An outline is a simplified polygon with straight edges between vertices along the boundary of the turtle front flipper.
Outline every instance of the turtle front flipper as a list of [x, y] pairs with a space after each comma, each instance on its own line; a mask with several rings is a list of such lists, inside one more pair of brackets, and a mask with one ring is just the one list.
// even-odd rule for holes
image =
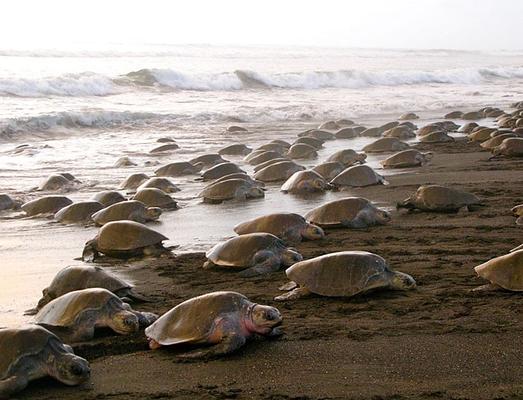
[[84, 330], [76, 330], [70, 327], [58, 326], [48, 324], [44, 323], [38, 323], [37, 325], [41, 326], [51, 332], [57, 336], [65, 343], [73, 343], [85, 340], [91, 339], [94, 335], [94, 326], [92, 329], [88, 329], [88, 333]]
[[179, 358], [185, 359], [189, 359], [210, 358], [225, 355], [233, 352], [243, 346], [246, 342], [246, 338], [242, 335], [234, 333], [229, 335], [225, 336], [221, 342], [211, 347], [203, 349], [199, 349], [178, 355]]
[[273, 299], [276, 301], [283, 301], [296, 300], [305, 297], [309, 296], [311, 294], [310, 290], [304, 287], [298, 287], [282, 295], [278, 296], [277, 296]]
[[[239, 273], [239, 276], [244, 277], [250, 277], [267, 274], [273, 272], [278, 271], [280, 267], [281, 263], [279, 258], [271, 252], [264, 251], [263, 253], [270, 253], [271, 255], [263, 260], [257, 263], [253, 266], [244, 270]], [[257, 257], [260, 252], [255, 255], [255, 261], [263, 257]]]
[[138, 319], [140, 327], [143, 328], [150, 326], [153, 323], [158, 319], [158, 315], [153, 313], [147, 312], [136, 312]]
[[28, 380], [27, 376], [23, 375], [17, 375], [4, 380], [0, 380], [0, 399], [8, 399], [12, 395], [26, 388], [28, 384]]
[[483, 291], [487, 292], [490, 291], [497, 291], [504, 290], [502, 287], [496, 284], [491, 283], [489, 284], [482, 285], [471, 290], [472, 292]]

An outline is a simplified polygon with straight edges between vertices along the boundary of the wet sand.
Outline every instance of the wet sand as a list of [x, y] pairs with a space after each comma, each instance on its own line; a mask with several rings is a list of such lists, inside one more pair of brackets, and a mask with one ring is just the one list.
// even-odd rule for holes
[[272, 300], [286, 279], [284, 273], [275, 273], [267, 277], [243, 279], [233, 272], [200, 269], [204, 259], [203, 253], [179, 254], [174, 259], [150, 260], [130, 264], [128, 273], [137, 283], [137, 291], [153, 298], [155, 303], [138, 304], [135, 308], [163, 313], [185, 299], [214, 290], [234, 290], [242, 292], [254, 301], [279, 307], [284, 317], [285, 336], [277, 340], [255, 340], [234, 354], [220, 359], [181, 363], [173, 349], [148, 350], [144, 336], [122, 337], [101, 334], [94, 341], [76, 346], [75, 351], [91, 361], [92, 380], [80, 388], [68, 388], [48, 379], [34, 383], [16, 397], [20, 399], [230, 399], [514, 399], [523, 397], [523, 361], [521, 357], [523, 321], [520, 294], [507, 292], [473, 292], [469, 290], [485, 282], [475, 276], [473, 267], [522, 243], [523, 232], [509, 212], [512, 206], [523, 202], [523, 160], [488, 160], [489, 155], [476, 144], [462, 140], [451, 144], [416, 146], [436, 153], [432, 164], [389, 177], [390, 185], [361, 188], [355, 194], [392, 205], [408, 196], [422, 183], [444, 184], [472, 192], [484, 200], [486, 206], [475, 212], [452, 214], [394, 212], [391, 225], [360, 230], [331, 230], [324, 241], [302, 243], [298, 248], [306, 258], [341, 250], [364, 250], [374, 252], [386, 258], [392, 267], [413, 275], [418, 283], [418, 289], [410, 292], [383, 291], [345, 299], [313, 297], [293, 302], [277, 303]]

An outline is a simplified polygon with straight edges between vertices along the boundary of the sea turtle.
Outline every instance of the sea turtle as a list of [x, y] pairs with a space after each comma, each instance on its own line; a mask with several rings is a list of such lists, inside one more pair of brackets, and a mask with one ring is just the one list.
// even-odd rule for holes
[[360, 136], [369, 137], [379, 137], [382, 135], [383, 131], [378, 127], [371, 127], [373, 128], [368, 128], [359, 133]]
[[336, 136], [332, 133], [323, 130], [314, 129], [310, 130], [309, 130], [302, 133], [301, 136], [307, 136], [326, 141], [329, 140], [335, 140]]
[[353, 126], [352, 128], [357, 135], [359, 135], [368, 128], [364, 127], [366, 126], [356, 125], [358, 126]]
[[516, 224], [519, 225], [523, 225], [523, 204], [519, 204], [521, 205], [517, 205], [511, 209], [512, 212], [515, 217], [517, 217]]
[[40, 309], [34, 318], [35, 322], [59, 336], [64, 342], [73, 343], [92, 339], [96, 328], [108, 327], [117, 333], [123, 335], [136, 333], [142, 327], [148, 326], [157, 319], [156, 314], [134, 311], [130, 306], [109, 290], [102, 288], [89, 288], [70, 292], [52, 300]]
[[367, 157], [367, 155], [363, 153], [358, 153], [351, 149], [344, 149], [336, 152], [327, 158], [325, 162], [339, 162], [343, 164], [347, 167], [355, 164], [356, 163], [364, 163]]
[[271, 143], [276, 143], [281, 145], [287, 148], [290, 148], [291, 144], [288, 142], [284, 140], [279, 139], [275, 139], [270, 142]]
[[387, 185], [388, 183], [383, 176], [377, 173], [370, 167], [366, 165], [355, 165], [344, 170], [330, 181], [330, 184], [336, 187], [342, 187], [346, 186], [357, 187], [361, 187], [379, 184]]
[[215, 180], [210, 184], [213, 185], [219, 182], [232, 179], [241, 179], [246, 181], [250, 183], [254, 186], [261, 187], [265, 187], [264, 183], [260, 181], [257, 181], [247, 174], [243, 172], [237, 172], [239, 173], [235, 173], [227, 175], [226, 175]]
[[291, 161], [290, 159], [285, 157], [280, 157], [282, 158], [277, 158], [271, 159], [262, 163], [255, 165], [253, 169], [254, 173], [255, 173], [263, 169], [268, 166], [279, 162], [286, 161]]
[[401, 124], [397, 121], [390, 121], [378, 127], [379, 131], [382, 133], [395, 127], [400, 125]]
[[343, 118], [335, 121], [339, 126], [350, 126], [355, 124], [355, 122], [349, 119], [345, 119]]
[[424, 136], [437, 131], [441, 131], [444, 130], [442, 125], [438, 122], [436, 122], [424, 126], [420, 128], [417, 132], [417, 136]]
[[331, 297], [351, 297], [364, 292], [377, 289], [407, 290], [416, 288], [416, 283], [412, 276], [401, 272], [392, 270], [385, 259], [378, 255], [363, 251], [343, 251], [341, 252], [331, 253], [296, 263], [285, 271], [287, 276], [293, 281], [282, 288], [291, 291], [274, 299], [278, 301], [295, 300], [313, 294]]
[[163, 153], [170, 151], [173, 151], [179, 149], [179, 148], [178, 144], [174, 143], [168, 143], [156, 147], [149, 151], [150, 154]]
[[217, 153], [209, 153], [194, 158], [188, 161], [192, 164], [195, 165], [200, 164], [205, 168], [209, 168], [222, 163], [227, 162], [227, 160], [223, 159], [221, 155]]
[[323, 147], [324, 141], [322, 140], [311, 137], [300, 137], [292, 144], [299, 144], [301, 143], [306, 144], [313, 147], [317, 150], [321, 149]]
[[253, 151], [246, 155], [243, 159], [244, 162], [248, 163], [254, 158], [264, 153], [266, 153], [266, 151], [262, 150], [253, 150]]
[[328, 181], [332, 180], [332, 179], [346, 168], [342, 163], [335, 161], [333, 162], [325, 162], [314, 167], [312, 170], [316, 172], [322, 176]]
[[403, 125], [399, 125], [384, 132], [383, 135], [385, 137], [395, 137], [399, 139], [408, 139], [416, 137], [416, 135], [413, 131], [412, 129], [407, 126]]
[[91, 197], [91, 200], [96, 201], [102, 204], [106, 207], [119, 202], [126, 201], [126, 198], [120, 193], [116, 191], [103, 191], [97, 193]]
[[497, 131], [497, 129], [493, 128], [484, 127], [478, 130], [475, 130], [469, 134], [468, 135], [468, 139], [471, 141], [482, 142], [491, 138], [492, 133]]
[[463, 115], [463, 112], [459, 111], [453, 111], [444, 115], [444, 118], [447, 119], [461, 119]]
[[281, 158], [283, 156], [279, 153], [274, 151], [263, 151], [260, 153], [256, 152], [250, 153], [254, 155], [252, 156], [254, 157], [249, 157], [250, 155], [245, 158], [246, 161], [251, 165], [257, 165], [270, 160], [277, 158]]
[[157, 349], [162, 346], [167, 346], [185, 344], [202, 345], [207, 346], [177, 356], [183, 358], [195, 358], [207, 356], [219, 356], [233, 352], [244, 345], [251, 336], [258, 335], [269, 337], [276, 337], [282, 334], [280, 326], [282, 319], [281, 315], [277, 308], [253, 303], [246, 297], [239, 293], [222, 291], [209, 293], [184, 301], [169, 311], [148, 327], [145, 331], [151, 349]]
[[273, 164], [272, 164], [255, 173], [254, 178], [259, 181], [266, 182], [270, 182], [285, 181], [296, 172], [300, 171], [306, 168], [291, 161], [283, 161]]
[[224, 147], [218, 151], [218, 154], [223, 155], [243, 155], [243, 156], [247, 155], [252, 152], [252, 149], [244, 144], [233, 144], [225, 147]]
[[204, 199], [205, 202], [214, 203], [220, 203], [226, 200], [243, 200], [255, 198], [260, 198], [265, 196], [264, 191], [258, 186], [244, 179], [230, 179], [211, 184], [202, 190], [198, 196]]
[[172, 193], [179, 192], [181, 189], [170, 180], [166, 178], [162, 177], [152, 177], [146, 181], [141, 184], [138, 188], [138, 190], [149, 188], [156, 188], [161, 190], [167, 193]]
[[515, 157], [523, 157], [523, 138], [508, 138], [503, 140], [501, 144], [491, 150], [494, 157], [498, 156]]
[[135, 293], [131, 284], [121, 279], [115, 275], [98, 266], [77, 265], [66, 267], [57, 273], [49, 286], [42, 291], [43, 297], [39, 300], [36, 309], [26, 311], [25, 315], [35, 315], [40, 309], [51, 301], [65, 294], [73, 291], [91, 288], [102, 288], [110, 291], [127, 302], [138, 300], [139, 301], [147, 301], [144, 297]]
[[114, 167], [122, 167], [134, 166], [138, 165], [129, 158], [130, 157], [125, 156], [123, 157], [121, 157], [115, 162]]
[[229, 162], [225, 162], [216, 165], [208, 169], [202, 173], [203, 180], [210, 180], [217, 179], [230, 174], [235, 173], [242, 173], [240, 172], [246, 173], [239, 166], [233, 163]]
[[305, 170], [296, 172], [290, 177], [285, 182], [281, 187], [281, 191], [285, 193], [299, 194], [302, 193], [322, 192], [330, 188], [330, 186], [327, 182], [321, 175], [316, 172], [312, 170]]
[[341, 127], [336, 122], [331, 120], [323, 123], [317, 128], [320, 130], [339, 130]]
[[161, 143], [175, 143], [175, 140], [173, 138], [169, 137], [161, 137], [156, 140], [156, 142]]
[[256, 150], [275, 151], [281, 154], [285, 154], [289, 148], [278, 143], [268, 143], [258, 147]]
[[288, 248], [283, 241], [274, 235], [267, 233], [251, 233], [234, 237], [224, 242], [219, 243], [206, 253], [208, 261], [204, 263], [203, 268], [210, 268], [216, 266], [233, 269], [242, 270], [239, 276], [248, 277], [269, 273], [279, 270], [281, 265], [288, 266], [304, 259], [295, 249]]
[[114, 204], [95, 213], [91, 217], [95, 224], [101, 226], [113, 221], [128, 220], [138, 222], [143, 224], [147, 222], [158, 220], [162, 213], [162, 209], [158, 207], [148, 207], [140, 201], [134, 200], [129, 200]]
[[479, 126], [477, 123], [473, 122], [469, 122], [461, 126], [460, 127], [457, 131], [461, 133], [467, 133], [465, 134], [471, 133], [473, 129]]
[[194, 165], [186, 161], [176, 162], [168, 164], [157, 169], [154, 173], [158, 176], [170, 176], [174, 177], [179, 176], [196, 174], [202, 170], [203, 164], [198, 164]]
[[95, 261], [99, 256], [99, 252], [111, 257], [126, 259], [134, 256], [151, 255], [158, 255], [171, 252], [162, 245], [163, 240], [169, 240], [164, 235], [151, 229], [144, 225], [137, 222], [125, 220], [127, 221], [116, 221], [110, 222], [101, 227], [97, 235], [92, 239], [86, 242], [82, 256], [83, 261]]
[[49, 176], [46, 180], [39, 185], [38, 190], [43, 191], [49, 191], [68, 190], [72, 188], [72, 181], [60, 174], [54, 174]]
[[92, 215], [98, 211], [102, 210], [104, 207], [102, 204], [96, 201], [83, 201], [79, 202], [73, 203], [61, 209], [54, 215], [54, 219], [60, 222], [65, 224], [82, 223], [86, 223], [90, 221]]
[[12, 199], [9, 195], [1, 193], [0, 194], [0, 211], [6, 210], [10, 210], [18, 207], [19, 203]]
[[419, 142], [426, 143], [437, 143], [450, 142], [454, 142], [455, 140], [453, 137], [449, 136], [446, 132], [442, 131], [436, 131], [423, 136], [419, 137]]
[[480, 199], [473, 194], [439, 185], [423, 185], [418, 188], [415, 194], [409, 197], [402, 202], [397, 204], [397, 208], [417, 209], [425, 211], [444, 212], [455, 212], [466, 207], [470, 212], [474, 207], [482, 204]]
[[312, 224], [317, 225], [323, 228], [335, 228], [339, 227], [350, 228], [364, 228], [376, 225], [384, 225], [391, 221], [391, 216], [387, 211], [380, 209], [375, 206], [367, 199], [358, 197], [349, 197], [324, 203], [310, 211], [305, 215], [305, 219]]
[[359, 134], [356, 129], [353, 128], [355, 127], [345, 127], [338, 130], [335, 134], [335, 135], [337, 139], [350, 139], [359, 136]]
[[8, 328], [0, 329], [0, 352], [2, 356], [0, 360], [0, 399], [8, 398], [27, 387], [30, 381], [49, 376], [69, 386], [79, 385], [87, 381], [90, 377], [90, 365], [85, 359], [75, 355], [71, 347], [65, 344], [55, 335], [46, 329], [37, 325], [29, 325], [17, 328]]
[[293, 213], [273, 213], [256, 218], [239, 224], [234, 227], [234, 231], [239, 235], [261, 232], [269, 233], [278, 237], [288, 244], [293, 245], [300, 243], [302, 239], [315, 240], [321, 239], [325, 237], [324, 231], [319, 227], [309, 223], [300, 215]]
[[523, 291], [523, 249], [518, 250], [514, 249], [509, 253], [505, 255], [497, 257], [475, 267], [475, 272], [481, 277], [491, 282], [490, 284], [484, 285], [473, 290], [496, 289], [503, 289], [513, 291]]
[[160, 189], [152, 188], [147, 188], [138, 190], [132, 199], [144, 203], [148, 207], [158, 207], [162, 209], [169, 210], [177, 209], [178, 207], [177, 202], [168, 194], [164, 192]]
[[397, 119], [402, 120], [408, 120], [419, 119], [419, 116], [416, 114], [412, 112], [410, 112], [408, 113], [403, 114]]
[[130, 175], [123, 181], [119, 187], [120, 190], [126, 189], [130, 190], [134, 190], [138, 188], [139, 186], [149, 178], [146, 174], [142, 173], [135, 173]]
[[70, 199], [64, 196], [53, 195], [51, 196], [46, 196], [24, 203], [21, 207], [24, 212], [29, 216], [34, 216], [42, 214], [54, 214], [63, 208], [73, 203]]
[[403, 168], [421, 166], [427, 163], [432, 158], [433, 154], [430, 152], [422, 153], [417, 150], [413, 149], [409, 149], [397, 153], [380, 162], [383, 168]]
[[367, 153], [390, 152], [392, 152], [404, 150], [410, 147], [407, 143], [403, 142], [396, 138], [385, 137], [387, 138], [381, 138], [372, 143], [369, 144], [363, 147], [363, 151]]
[[246, 128], [238, 126], [234, 126], [234, 125], [226, 128], [226, 132], [229, 133], [245, 133], [249, 131]]
[[480, 146], [484, 148], [485, 149], [489, 150], [493, 149], [501, 144], [505, 139], [519, 136], [514, 133], [504, 133], [506, 134], [497, 135], [481, 143]]
[[461, 118], [465, 120], [478, 120], [484, 118], [483, 114], [481, 112], [477, 111], [470, 111], [472, 112], [467, 112], [463, 114]]

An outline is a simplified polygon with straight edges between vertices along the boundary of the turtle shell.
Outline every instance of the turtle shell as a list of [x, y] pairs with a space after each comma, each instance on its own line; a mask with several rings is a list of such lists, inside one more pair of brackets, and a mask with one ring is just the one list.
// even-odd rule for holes
[[442, 131], [437, 131], [430, 133], [419, 138], [419, 141], [423, 143], [431, 143], [448, 142], [455, 141], [455, 139], [447, 134], [446, 132]]
[[232, 144], [221, 149], [217, 152], [221, 155], [246, 155], [252, 152], [252, 149], [247, 146], [244, 144]]
[[202, 173], [202, 179], [207, 180], [215, 179], [234, 173], [245, 172], [237, 165], [233, 163], [228, 162], [224, 162], [214, 166], [208, 169]]
[[221, 338], [212, 339], [211, 334], [215, 325], [215, 321], [222, 316], [237, 313], [240, 321], [245, 316], [247, 316], [248, 309], [253, 305], [244, 295], [234, 292], [219, 291], [206, 294], [184, 301], [163, 315], [145, 330], [146, 336], [165, 346], [186, 343], [192, 343], [196, 344], [205, 343], [213, 344], [221, 340]]
[[126, 199], [123, 195], [116, 191], [102, 191], [92, 196], [91, 200], [97, 201], [104, 205], [106, 207], [119, 202], [125, 201]]
[[252, 153], [244, 159], [251, 165], [257, 165], [275, 158], [280, 158], [283, 156], [279, 153], [274, 151], [263, 151], [260, 153], [259, 154], [258, 151]]
[[410, 147], [407, 143], [403, 142], [396, 138], [392, 137], [385, 137], [379, 139], [374, 142], [367, 145], [363, 147], [363, 151], [367, 153], [372, 152], [388, 152], [399, 151], [404, 150]]
[[280, 157], [282, 158], [278, 158], [272, 159], [256, 165], [253, 169], [254, 173], [255, 173], [263, 169], [268, 166], [279, 162], [286, 161], [291, 161], [290, 159], [285, 157]]
[[170, 196], [166, 193], [159, 189], [153, 188], [146, 188], [138, 191], [131, 199], [139, 201], [150, 207], [158, 207], [166, 209], [176, 209], [177, 205], [176, 201]]
[[335, 161], [333, 162], [326, 162], [315, 166], [312, 170], [320, 174], [325, 179], [329, 181], [333, 179], [337, 175], [343, 171], [346, 167], [340, 162]]
[[286, 275], [300, 286], [308, 289], [313, 293], [324, 296], [352, 296], [371, 289], [388, 286], [392, 274], [385, 259], [375, 254], [362, 251], [346, 251], [342, 252], [332, 253], [296, 263], [286, 270]]
[[[291, 193], [319, 191], [327, 189], [328, 184], [322, 176], [316, 172], [312, 170], [305, 170], [296, 172], [281, 186], [281, 191]], [[306, 182], [317, 182], [322, 184], [322, 190], [316, 186], [311, 186], [308, 188], [304, 188], [300, 185]]]
[[417, 166], [421, 165], [425, 159], [425, 155], [418, 151], [414, 149], [409, 149], [397, 153], [380, 162], [384, 168], [403, 168]]
[[387, 181], [380, 175], [375, 172], [372, 168], [366, 165], [357, 165], [348, 168], [343, 171], [334, 178], [330, 183], [336, 186], [347, 186], [360, 187], [383, 183]]
[[234, 198], [239, 191], [247, 191], [253, 187], [253, 183], [250, 182], [244, 179], [230, 179], [218, 182], [212, 184], [208, 186], [201, 192], [200, 191], [199, 197], [206, 199], [218, 201], [222, 200], [226, 200]]
[[8, 328], [0, 329], [0, 349], [2, 349], [2, 355], [0, 358], [0, 380], [4, 379], [9, 376], [10, 368], [18, 362], [22, 358], [40, 353], [48, 344], [51, 339], [61, 343], [59, 338], [44, 328], [37, 325], [29, 325], [18, 328]]
[[48, 177], [38, 188], [39, 190], [43, 190], [52, 191], [59, 190], [70, 186], [71, 182], [67, 178], [60, 174], [56, 174]]
[[493, 149], [494, 153], [509, 156], [519, 157], [523, 156], [523, 138], [507, 138], [498, 146]]
[[275, 151], [281, 154], [285, 154], [287, 150], [289, 148], [278, 143], [268, 143], [258, 147], [256, 150]]
[[474, 268], [477, 274], [481, 277], [488, 280], [492, 283], [500, 286], [505, 289], [513, 291], [523, 291], [523, 249], [521, 249], [510, 253], [490, 260]]
[[172, 182], [168, 179], [163, 177], [153, 177], [150, 178], [139, 186], [138, 189], [155, 188], [159, 189], [167, 193], [173, 193], [178, 192], [182, 189], [179, 188]]
[[314, 224], [324, 227], [330, 227], [343, 226], [356, 218], [363, 209], [379, 210], [368, 200], [360, 197], [349, 197], [342, 199], [331, 201], [313, 209], [304, 216], [306, 220]]
[[153, 154], [155, 153], [159, 153], [176, 150], [180, 148], [179, 147], [176, 143], [170, 143], [162, 145], [156, 147], [149, 151], [149, 153]]
[[282, 181], [287, 179], [296, 172], [306, 169], [304, 167], [295, 163], [291, 161], [283, 161], [273, 164], [272, 164], [255, 173], [254, 178], [257, 180], [264, 182], [271, 182]]
[[104, 207], [102, 204], [96, 201], [84, 201], [80, 202], [74, 203], [63, 208], [57, 212], [54, 217], [54, 219], [63, 223], [81, 223], [88, 222], [93, 214], [103, 209]]
[[285, 248], [284, 242], [274, 235], [267, 233], [251, 233], [234, 237], [224, 242], [219, 243], [206, 253], [206, 257], [213, 263], [217, 265], [244, 268], [251, 266], [254, 254], [261, 250], [266, 250], [281, 249]]
[[275, 213], [262, 216], [239, 224], [234, 227], [234, 231], [239, 235], [261, 232], [269, 233], [281, 238], [284, 236], [289, 229], [298, 229], [298, 231], [304, 228], [308, 225], [304, 217], [294, 213]]
[[122, 308], [124, 304], [121, 299], [107, 289], [97, 288], [90, 288], [67, 293], [51, 301], [42, 308], [35, 317], [35, 322], [56, 326], [70, 327], [74, 326], [79, 316], [88, 311], [101, 312], [102, 314], [107, 307], [117, 309]]
[[126, 200], [128, 201], [119, 202], [101, 210], [92, 215], [92, 220], [99, 225], [103, 225], [111, 221], [130, 220], [138, 219], [137, 223], [145, 220], [147, 208], [142, 202], [135, 200]]
[[299, 144], [301, 143], [306, 144], [313, 147], [317, 150], [323, 147], [324, 141], [322, 140], [311, 137], [300, 137], [292, 144]]
[[458, 209], [464, 206], [482, 203], [480, 199], [476, 196], [474, 194], [438, 185], [420, 186], [413, 197], [413, 201], [417, 207], [421, 209], [436, 210]]
[[3, 210], [11, 209], [15, 207], [15, 203], [8, 194], [0, 194], [0, 211]]
[[336, 130], [340, 129], [340, 124], [339, 126], [337, 122], [331, 120], [323, 123], [317, 128], [320, 130], [324, 129], [327, 130]]
[[160, 233], [151, 229], [144, 225], [133, 221], [114, 221], [106, 224], [101, 228], [96, 238], [97, 246], [98, 250], [102, 252], [114, 250], [115, 251], [129, 251], [142, 248], [153, 245], [159, 244], [163, 241], [169, 239]]
[[289, 149], [286, 155], [293, 159], [308, 159], [317, 157], [316, 148], [307, 144], [303, 143], [298, 143], [292, 145]]
[[363, 154], [360, 154], [355, 151], [351, 149], [345, 149], [337, 152], [328, 157], [326, 161], [329, 162], [339, 162], [345, 165], [345, 166], [349, 166], [357, 162], [364, 161], [367, 155]]
[[176, 162], [168, 164], [159, 168], [159, 169], [155, 170], [155, 174], [158, 176], [178, 176], [195, 174], [199, 172], [201, 168], [200, 166], [196, 166], [188, 162], [184, 161], [182, 162]]
[[194, 158], [188, 161], [194, 165], [198, 163], [200, 163], [204, 165], [205, 166], [209, 167], [220, 164], [226, 162], [226, 160], [222, 158], [221, 154], [215, 153], [208, 153], [210, 154], [205, 154]]
[[137, 188], [150, 177], [143, 173], [136, 173], [128, 176], [125, 180], [120, 186], [119, 189], [126, 189], [133, 190]]
[[302, 136], [306, 136], [315, 138], [321, 140], [333, 140], [337, 138], [334, 134], [327, 131], [315, 129], [313, 129], [303, 133]]
[[123, 289], [131, 289], [132, 285], [112, 274], [97, 266], [68, 266], [57, 273], [48, 288], [43, 292], [54, 299], [70, 292], [90, 288], [101, 288], [106, 289], [114, 293]]
[[53, 213], [53, 214], [57, 212], [61, 209], [73, 203], [70, 199], [64, 196], [46, 196], [27, 202], [21, 206], [22, 210], [26, 212], [30, 216], [41, 214]]

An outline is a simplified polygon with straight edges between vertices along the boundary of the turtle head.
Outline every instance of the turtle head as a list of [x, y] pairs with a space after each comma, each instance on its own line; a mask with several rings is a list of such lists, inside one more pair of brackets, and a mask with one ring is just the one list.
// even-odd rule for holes
[[250, 198], [260, 198], [265, 196], [264, 190], [263, 190], [259, 187], [255, 187], [257, 186], [250, 188], [247, 193], [247, 197]]
[[85, 244], [82, 255], [82, 260], [86, 262], [94, 262], [97, 256], [98, 256], [98, 252], [96, 248], [97, 247], [97, 243], [96, 238], [91, 240], [90, 240]]
[[405, 273], [404, 273], [397, 271], [393, 272], [393, 276], [391, 282], [391, 286], [393, 289], [402, 290], [408, 290], [416, 288], [416, 282], [413, 277]]
[[146, 211], [146, 216], [147, 220], [154, 221], [158, 220], [162, 213], [162, 212], [161, 208], [157, 207], [148, 207]]
[[249, 331], [265, 335], [270, 333], [274, 328], [282, 323], [282, 317], [278, 309], [273, 307], [269, 306], [254, 304], [251, 310], [246, 326]]
[[48, 364], [49, 374], [65, 384], [71, 386], [78, 385], [88, 380], [90, 376], [90, 368], [89, 364], [85, 359], [77, 356], [66, 348], [62, 348], [57, 354], [53, 353], [52, 361]]
[[292, 248], [288, 248], [283, 251], [282, 256], [282, 264], [285, 266], [290, 266], [298, 262], [303, 260], [302, 256], [296, 249]]
[[134, 313], [130, 311], [126, 310], [122, 310], [117, 312], [112, 315], [108, 324], [115, 332], [122, 335], [126, 335], [134, 333], [138, 331], [140, 327], [140, 322], [138, 316]]
[[321, 239], [325, 237], [325, 233], [322, 228], [319, 227], [313, 224], [307, 224], [307, 225], [302, 234], [303, 237], [309, 240], [317, 240]]
[[379, 223], [384, 225], [388, 223], [392, 220], [391, 216], [389, 212], [384, 210], [378, 209], [376, 212], [377, 216], [377, 220]]
[[358, 153], [356, 157], [356, 160], [360, 162], [362, 164], [366, 162], [367, 155], [364, 153]]
[[402, 201], [397, 203], [396, 207], [397, 209], [404, 208], [408, 209], [409, 210], [414, 209], [415, 207], [410, 196], [408, 198]]

